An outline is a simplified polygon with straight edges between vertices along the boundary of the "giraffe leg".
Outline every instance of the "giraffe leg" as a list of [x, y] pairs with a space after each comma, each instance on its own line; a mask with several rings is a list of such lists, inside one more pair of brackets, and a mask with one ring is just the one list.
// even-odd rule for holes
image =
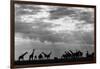
[[32, 59], [33, 61], [33, 56]]
[[23, 60], [24, 62], [24, 57]]
[[29, 60], [31, 60], [31, 57], [29, 55]]

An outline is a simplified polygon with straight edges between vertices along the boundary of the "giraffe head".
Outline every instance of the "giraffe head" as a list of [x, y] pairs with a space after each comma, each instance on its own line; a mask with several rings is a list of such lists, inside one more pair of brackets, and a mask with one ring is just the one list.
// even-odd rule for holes
[[28, 52], [25, 53], [28, 54]]
[[32, 50], [35, 51], [35, 49]]

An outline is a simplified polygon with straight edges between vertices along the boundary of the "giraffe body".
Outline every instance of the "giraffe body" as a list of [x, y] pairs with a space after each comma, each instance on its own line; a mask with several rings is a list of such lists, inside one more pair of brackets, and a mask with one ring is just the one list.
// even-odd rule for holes
[[33, 51], [29, 57], [29, 60], [33, 60], [34, 53], [35, 49], [33, 49]]
[[39, 60], [43, 59], [43, 55], [42, 54], [38, 54], [40, 55], [38, 56]]
[[21, 60], [24, 61], [24, 57], [27, 53], [28, 55], [28, 52], [26, 52], [20, 56], [18, 57], [20, 58], [18, 58], [20, 62]]
[[45, 58], [49, 59], [51, 55], [51, 51], [49, 54], [47, 54], [43, 52], [42, 53], [45, 57]]

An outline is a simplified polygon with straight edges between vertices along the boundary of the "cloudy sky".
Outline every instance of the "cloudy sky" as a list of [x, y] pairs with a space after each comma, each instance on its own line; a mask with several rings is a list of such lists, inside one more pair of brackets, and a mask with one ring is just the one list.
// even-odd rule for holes
[[31, 44], [34, 47], [38, 46], [36, 45], [38, 44], [42, 45], [42, 47], [46, 45], [47, 46], [51, 44], [75, 44], [83, 44], [88, 46], [89, 45], [93, 45], [94, 39], [93, 35], [94, 31], [94, 9], [92, 8], [74, 7], [55, 6], [43, 5], [34, 5], [19, 4], [15, 4], [15, 46], [19, 48], [18, 49], [25, 46], [26, 44], [27, 49]]

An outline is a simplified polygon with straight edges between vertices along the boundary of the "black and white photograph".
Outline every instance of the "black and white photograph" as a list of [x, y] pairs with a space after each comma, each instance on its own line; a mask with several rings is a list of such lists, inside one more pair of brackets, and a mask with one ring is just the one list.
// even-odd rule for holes
[[35, 4], [33, 1], [33, 4], [25, 3], [14, 3], [14, 64], [17, 65], [36, 65], [41, 64], [66, 63], [66, 64], [74, 62], [74, 63], [81, 62], [90, 62], [90, 63], [95, 60], [95, 9], [91, 7], [87, 7], [71, 6], [64, 5], [62, 6], [58, 5], [40, 4]]

